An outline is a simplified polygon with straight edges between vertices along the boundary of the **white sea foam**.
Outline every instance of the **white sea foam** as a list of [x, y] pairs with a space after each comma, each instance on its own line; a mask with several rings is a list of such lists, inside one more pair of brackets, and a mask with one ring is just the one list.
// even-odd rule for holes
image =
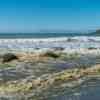
[[74, 37], [64, 37], [54, 38], [38, 39], [35, 38], [31, 39], [33, 38], [29, 39], [0, 39], [0, 49], [4, 48], [9, 49], [15, 49], [28, 50], [32, 50], [37, 48], [41, 48], [41, 49], [45, 48], [49, 49], [47, 48], [60, 48], [73, 49], [90, 48], [90, 47], [95, 48], [100, 48], [100, 37], [95, 37], [81, 36], [78, 36]]

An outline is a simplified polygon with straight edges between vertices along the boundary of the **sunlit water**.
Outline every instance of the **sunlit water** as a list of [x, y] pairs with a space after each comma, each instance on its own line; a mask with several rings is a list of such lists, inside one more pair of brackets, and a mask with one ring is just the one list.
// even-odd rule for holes
[[47, 100], [100, 100], [100, 79], [98, 80], [91, 80], [87, 82], [86, 82], [80, 86], [77, 87], [72, 89], [66, 90], [62, 92], [58, 95], [49, 97], [50, 98], [44, 99]]

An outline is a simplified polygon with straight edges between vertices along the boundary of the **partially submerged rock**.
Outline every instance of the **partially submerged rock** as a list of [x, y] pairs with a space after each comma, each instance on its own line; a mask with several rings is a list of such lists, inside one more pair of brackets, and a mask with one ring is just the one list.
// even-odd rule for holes
[[56, 52], [49, 51], [45, 53], [44, 52], [43, 56], [55, 58], [55, 59], [60, 57], [60, 54], [54, 53]]
[[2, 61], [3, 63], [12, 61], [13, 60], [19, 59], [18, 58], [15, 54], [11, 53], [5, 53], [7, 54], [2, 55]]

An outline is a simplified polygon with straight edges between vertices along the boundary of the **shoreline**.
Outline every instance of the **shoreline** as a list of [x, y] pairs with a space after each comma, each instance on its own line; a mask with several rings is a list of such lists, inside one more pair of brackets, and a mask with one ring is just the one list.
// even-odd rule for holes
[[[93, 49], [89, 50], [84, 49], [76, 50], [64, 50], [42, 49], [34, 51], [34, 50], [30, 52], [31, 51], [24, 51], [18, 50], [17, 52], [11, 49], [12, 50], [7, 50], [9, 49], [5, 50], [0, 50], [2, 55], [10, 53], [18, 57], [19, 58], [8, 62], [2, 63], [4, 62], [0, 62], [0, 66], [2, 66], [0, 70], [0, 76], [1, 74], [0, 81], [0, 98], [4, 98], [9, 100], [13, 98], [15, 100], [17, 100], [19, 96], [20, 97], [22, 98], [18, 100], [24, 99], [28, 98], [27, 99], [31, 98], [39, 100], [45, 96], [43, 95], [46, 95], [48, 99], [48, 92], [57, 90], [57, 93], [64, 89], [72, 89], [76, 88], [80, 86], [84, 83], [88, 81], [94, 79], [92, 80], [100, 79], [100, 63], [98, 64], [93, 64], [89, 65], [92, 61], [93, 62], [96, 62], [95, 60], [97, 56], [97, 61], [100, 59], [100, 49]], [[81, 57], [85, 59], [81, 60]], [[91, 58], [86, 58], [89, 56]], [[87, 62], [88, 62], [89, 61], [90, 63], [86, 63]], [[52, 96], [53, 96], [52, 92], [51, 95]], [[51, 88], [52, 86], [52, 90]]]
[[[40, 40], [39, 39], [37, 44], [37, 40], [28, 40], [26, 38], [23, 42], [23, 39], [17, 41], [16, 39], [10, 40], [9, 39], [5, 40], [0, 40], [0, 76], [0, 98], [4, 98], [9, 100], [13, 98], [15, 100], [17, 100], [17, 96], [19, 96], [23, 99], [30, 98], [39, 100], [45, 96], [43, 95], [46, 95], [48, 99], [48, 93], [51, 93], [51, 97], [57, 93], [55, 91], [59, 92], [60, 91], [67, 88], [72, 89], [73, 89], [80, 86], [84, 83], [93, 79], [93, 80], [100, 79], [100, 47], [99, 49], [100, 43], [99, 39], [95, 40], [88, 38], [83, 38], [76, 41], [76, 38], [74, 38], [66, 40], [66, 37], [65, 40], [52, 40], [48, 41], [48, 39], [42, 41]], [[28, 46], [30, 46], [31, 45], [30, 49]], [[44, 46], [48, 46], [49, 47], [44, 47]], [[77, 45], [77, 43], [79, 44], [81, 45]], [[35, 49], [34, 45], [36, 45]], [[64, 47], [62, 45], [63, 43]], [[53, 94], [51, 92], [53, 91]], [[94, 44], [96, 43], [97, 45]], [[89, 45], [84, 45], [87, 44]], [[39, 46], [40, 48], [37, 47]]]
[[43, 54], [47, 52], [61, 53], [64, 54], [64, 53], [67, 54], [82, 54], [87, 55], [85, 54], [96, 55], [100, 55], [100, 49], [92, 48], [88, 49], [90, 48], [86, 48], [74, 49], [70, 49], [66, 48], [62, 50], [59, 49], [61, 48], [47, 48], [35, 49], [31, 48], [25, 49], [15, 49], [9, 48], [11, 49], [5, 48], [0, 48], [0, 52], [2, 52], [0, 54], [9, 53], [13, 53], [17, 54], [15, 53], [20, 54], [36, 54], [36, 55], [40, 54], [38, 55]]

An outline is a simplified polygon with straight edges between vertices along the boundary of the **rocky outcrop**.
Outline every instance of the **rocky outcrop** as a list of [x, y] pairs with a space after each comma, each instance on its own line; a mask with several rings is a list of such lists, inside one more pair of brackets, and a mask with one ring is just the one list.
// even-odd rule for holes
[[[86, 79], [91, 78], [95, 78], [100, 77], [100, 65], [96, 65], [96, 66], [89, 68], [84, 68], [86, 69], [80, 68], [81, 69], [76, 68], [62, 71], [57, 73], [50, 74], [46, 74], [39, 77], [35, 79], [30, 79], [30, 82], [29, 79], [27, 80], [24, 79], [19, 81], [18, 79], [18, 81], [14, 81], [8, 82], [4, 84], [0, 85], [0, 93], [12, 93], [23, 92], [27, 93], [33, 90], [37, 93], [38, 91], [39, 93], [42, 92], [44, 90], [46, 90], [51, 87], [56, 88], [64, 86], [69, 87], [73, 87], [79, 85], [86, 80], [82, 80], [83, 78]], [[62, 85], [65, 84], [67, 85]]]
[[10, 62], [10, 61], [18, 59], [18, 58], [15, 54], [11, 53], [7, 53], [3, 55], [2, 55], [1, 59], [2, 57], [2, 62], [5, 63], [6, 62]]

